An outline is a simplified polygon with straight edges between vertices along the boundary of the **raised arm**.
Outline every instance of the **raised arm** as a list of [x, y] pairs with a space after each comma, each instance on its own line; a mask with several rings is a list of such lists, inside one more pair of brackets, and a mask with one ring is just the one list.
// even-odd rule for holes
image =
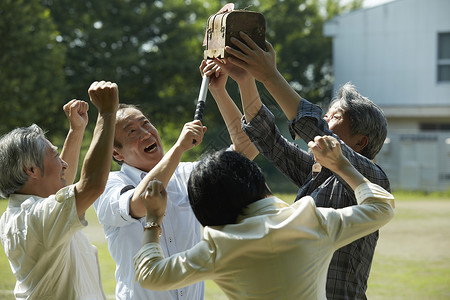
[[227, 62], [227, 60], [221, 61], [215, 58], [215, 63], [228, 74], [238, 83], [240, 91], [242, 104], [244, 112], [244, 115], [246, 122], [250, 122], [258, 113], [262, 107], [262, 103], [255, 83], [255, 80], [251, 74], [243, 69]]
[[159, 243], [159, 236], [161, 233], [161, 226], [162, 222], [165, 212], [167, 205], [167, 194], [165, 190], [164, 186], [161, 181], [155, 180], [150, 181], [145, 190], [140, 196], [142, 202], [145, 207], [146, 211], [146, 222], [153, 222], [157, 224], [157, 226], [149, 228], [144, 233], [143, 245], [152, 242]]
[[327, 236], [334, 241], [335, 250], [340, 248], [355, 240], [373, 232], [380, 228], [390, 221], [394, 216], [394, 210], [395, 204], [393, 195], [388, 192], [380, 186], [371, 182], [362, 175], [348, 160], [342, 153], [340, 145], [336, 138], [329, 136], [317, 137], [307, 144], [313, 152], [316, 161], [342, 178], [354, 191], [358, 205], [345, 207], [340, 209], [326, 208], [320, 207], [316, 209], [316, 215], [324, 219], [320, 224], [327, 224], [324, 228], [327, 232]]
[[117, 112], [119, 99], [118, 94], [118, 86], [114, 83], [102, 81], [92, 83], [88, 91], [91, 101], [98, 110], [98, 116], [91, 143], [84, 160], [79, 181], [75, 184], [75, 194], [76, 198], [78, 215], [82, 215], [102, 193], [105, 187], [111, 165], [112, 150], [115, 126], [116, 110]]
[[[182, 158], [183, 153], [188, 150], [201, 143], [206, 127], [202, 126], [201, 122], [197, 120], [185, 124], [181, 133], [176, 143], [164, 156], [161, 160], [141, 181], [136, 187], [130, 202], [130, 215], [135, 218], [139, 218], [145, 216], [146, 210], [144, 203], [142, 201], [141, 196], [148, 188], [151, 181], [157, 179], [166, 187], [170, 179]], [[193, 140], [196, 140], [196, 145], [193, 144]]]
[[[216, 248], [203, 241], [196, 245], [194, 250], [192, 248], [165, 258], [161, 247], [154, 243], [159, 243], [159, 237], [161, 233], [161, 225], [164, 215], [167, 203], [167, 195], [161, 182], [155, 180], [150, 182], [147, 190], [142, 195], [142, 199], [145, 204], [147, 210], [146, 219], [147, 222], [144, 230], [143, 245], [141, 249], [134, 257], [135, 279], [144, 288], [155, 290], [167, 290], [180, 288], [210, 278], [214, 273], [213, 264], [207, 263], [214, 259]], [[198, 266], [203, 266], [199, 270]]]
[[297, 93], [289, 84], [277, 69], [276, 64], [276, 54], [271, 44], [266, 41], [267, 52], [262, 49], [246, 34], [241, 31], [240, 35], [247, 45], [235, 38], [230, 39], [240, 50], [240, 51], [227, 46], [225, 51], [233, 56], [228, 58], [229, 62], [247, 71], [257, 80], [263, 83], [266, 88], [274, 98], [280, 106], [288, 119], [291, 120], [296, 117], [298, 106], [302, 98]]
[[83, 137], [88, 120], [88, 116], [87, 112], [89, 108], [88, 103], [84, 101], [73, 99], [63, 106], [63, 109], [70, 123], [70, 128], [63, 146], [61, 154], [62, 159], [67, 162], [68, 166], [65, 172], [65, 176], [67, 184], [71, 184], [74, 182], [78, 168], [78, 164]]
[[[209, 90], [213, 96], [218, 106], [220, 112], [225, 123], [235, 150], [246, 156], [248, 158], [252, 160], [257, 156], [258, 151], [245, 133], [241, 130], [241, 123], [242, 113], [231, 98], [226, 90], [225, 86], [229, 75], [225, 73], [221, 67], [221, 62], [216, 59], [215, 61], [202, 61], [200, 68], [201, 75], [205, 74], [210, 77]], [[254, 95], [260, 97], [255, 89], [256, 95]], [[254, 80], [250, 76], [249, 80]], [[229, 67], [227, 71], [231, 71]], [[241, 98], [243, 96], [241, 90]]]

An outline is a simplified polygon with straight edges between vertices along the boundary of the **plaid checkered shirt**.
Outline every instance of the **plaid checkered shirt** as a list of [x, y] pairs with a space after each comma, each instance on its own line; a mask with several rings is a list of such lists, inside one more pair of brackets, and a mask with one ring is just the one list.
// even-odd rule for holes
[[[324, 207], [341, 208], [357, 204], [353, 189], [338, 176], [329, 170], [323, 167], [319, 173], [312, 172], [312, 167], [315, 162], [313, 155], [302, 149], [282, 136], [275, 124], [273, 115], [264, 105], [257, 115], [248, 123], [242, 118], [242, 128], [256, 146], [260, 152], [264, 156], [288, 178], [296, 184], [299, 188], [296, 200], [307, 195], [312, 196], [317, 206]], [[377, 231], [337, 250], [334, 254], [329, 266], [326, 288], [327, 299], [367, 299], [365, 294], [371, 265], [378, 236]], [[302, 99], [299, 106], [296, 118], [290, 122], [289, 127], [292, 138], [301, 138], [307, 143], [313, 140], [315, 136], [333, 135], [326, 122], [322, 118], [322, 110], [316, 105]], [[356, 152], [339, 140], [343, 153], [356, 169], [372, 182], [377, 184], [390, 191], [390, 184], [386, 175], [380, 167], [370, 160]]]

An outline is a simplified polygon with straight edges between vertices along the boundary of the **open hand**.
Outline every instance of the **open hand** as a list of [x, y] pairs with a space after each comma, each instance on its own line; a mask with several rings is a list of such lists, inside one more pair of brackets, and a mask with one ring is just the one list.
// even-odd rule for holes
[[271, 44], [266, 41], [266, 45], [267, 51], [260, 48], [248, 35], [243, 32], [240, 32], [240, 37], [246, 42], [244, 43], [233, 37], [231, 41], [240, 51], [227, 46], [225, 48], [226, 52], [232, 56], [228, 58], [229, 62], [247, 71], [257, 80], [264, 83], [272, 78], [277, 71], [276, 66], [276, 54]]
[[222, 61], [216, 58], [214, 58], [214, 63], [218, 66], [219, 66], [222, 71], [228, 75], [239, 84], [243, 83], [247, 80], [254, 80], [252, 75], [249, 72], [242, 68], [236, 65], [237, 64], [228, 63], [228, 59], [225, 59]]

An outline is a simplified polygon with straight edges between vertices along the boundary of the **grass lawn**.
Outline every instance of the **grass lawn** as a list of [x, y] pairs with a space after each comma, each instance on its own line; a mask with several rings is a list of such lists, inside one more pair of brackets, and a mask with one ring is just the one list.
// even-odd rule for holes
[[[367, 293], [368, 299], [450, 299], [450, 194], [432, 194], [402, 193], [393, 193], [396, 197], [396, 215], [394, 220], [380, 230], [380, 237], [376, 251], [369, 280], [369, 287]], [[108, 251], [107, 244], [103, 235], [103, 231], [96, 218], [94, 211], [91, 207], [86, 215], [90, 225], [84, 230], [93, 244], [98, 248], [101, 267], [103, 286], [108, 299], [114, 299], [115, 280], [114, 275], [115, 265]], [[15, 282], [7, 259], [3, 251], [0, 251], [0, 299], [14, 299], [12, 293]], [[220, 300], [226, 298], [219, 288], [211, 281], [206, 281], [206, 300]], [[279, 194], [278, 196], [288, 202], [292, 202], [296, 195], [289, 194]], [[0, 200], [0, 214], [4, 212], [8, 203], [4, 200]]]

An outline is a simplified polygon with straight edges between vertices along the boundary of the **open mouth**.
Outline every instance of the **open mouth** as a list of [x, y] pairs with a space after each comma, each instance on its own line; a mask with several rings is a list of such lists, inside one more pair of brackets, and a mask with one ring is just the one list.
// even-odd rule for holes
[[157, 147], [156, 142], [152, 144], [144, 149], [145, 152], [148, 153], [153, 152], [156, 148]]

